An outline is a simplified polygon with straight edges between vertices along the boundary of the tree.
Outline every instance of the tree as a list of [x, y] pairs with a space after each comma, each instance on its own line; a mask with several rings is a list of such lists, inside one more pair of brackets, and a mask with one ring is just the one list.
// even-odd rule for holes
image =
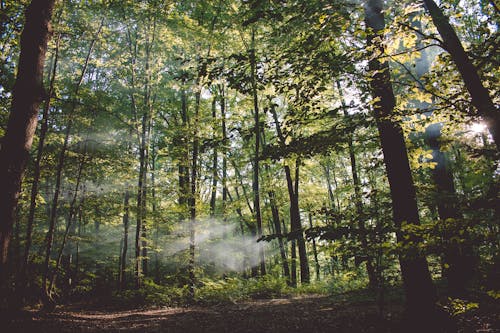
[[462, 77], [465, 85], [471, 97], [472, 104], [478, 110], [478, 114], [486, 121], [489, 130], [496, 144], [498, 150], [500, 150], [500, 111], [491, 98], [488, 91], [483, 84], [476, 68], [467, 54], [449, 20], [438, 5], [432, 0], [422, 0], [428, 12], [442, 39], [442, 47], [449, 53]]
[[50, 22], [56, 0], [41, 0], [31, 2], [26, 11], [26, 19], [24, 29], [21, 35], [21, 51], [19, 59], [18, 72], [13, 93], [12, 105], [6, 133], [3, 139], [0, 154], [0, 185], [3, 189], [0, 198], [0, 288], [4, 286], [7, 272], [8, 249], [12, 233], [12, 229], [16, 216], [16, 210], [19, 198], [21, 184], [31, 148], [36, 127], [39, 106], [45, 95], [42, 84], [44, 64], [48, 41], [51, 34]]
[[371, 57], [369, 61], [370, 76], [370, 85], [373, 96], [373, 109], [379, 132], [391, 194], [394, 219], [398, 241], [402, 243], [404, 249], [399, 258], [406, 297], [408, 313], [415, 318], [426, 312], [430, 311], [434, 308], [437, 297], [428, 268], [426, 258], [414, 248], [422, 240], [413, 235], [409, 235], [402, 230], [403, 225], [419, 225], [419, 218], [415, 190], [410, 169], [402, 128], [391, 117], [395, 104], [395, 99], [392, 87], [388, 62], [378, 58], [384, 53], [383, 40], [383, 30], [385, 26], [383, 10], [383, 4], [381, 0], [369, 0], [364, 3], [365, 18], [367, 33], [367, 46]]

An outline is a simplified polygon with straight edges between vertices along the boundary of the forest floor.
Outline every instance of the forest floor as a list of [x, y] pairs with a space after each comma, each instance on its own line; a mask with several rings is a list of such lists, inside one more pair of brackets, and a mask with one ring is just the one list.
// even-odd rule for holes
[[[32, 310], [2, 320], [0, 331], [7, 333], [21, 332], [25, 333], [64, 332], [135, 332], [139, 333], [168, 332], [194, 333], [199, 332], [250, 332], [254, 333], [267, 332], [302, 332], [307, 333], [320, 332], [408, 332], [408, 326], [401, 320], [402, 310], [401, 302], [395, 302], [391, 305], [386, 305], [383, 316], [379, 316], [379, 310], [375, 302], [361, 299], [354, 300], [348, 295], [327, 296], [310, 295], [298, 297], [247, 301], [238, 303], [204, 306], [146, 308], [130, 310], [96, 309], [90, 310], [87, 304], [59, 306], [54, 312], [48, 313]], [[436, 332], [500, 332], [498, 307], [497, 303], [493, 308], [488, 306], [485, 312], [471, 311], [466, 315], [454, 318], [452, 330], [436, 329]]]

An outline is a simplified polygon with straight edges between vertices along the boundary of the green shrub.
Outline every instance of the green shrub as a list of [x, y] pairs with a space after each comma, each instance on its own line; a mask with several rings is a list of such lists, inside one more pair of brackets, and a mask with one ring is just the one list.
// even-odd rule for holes
[[286, 283], [285, 279], [271, 275], [266, 275], [258, 279], [252, 279], [248, 280], [248, 293], [251, 298], [268, 298], [281, 297], [287, 295], [291, 293]]
[[139, 306], [146, 305], [169, 306], [184, 304], [187, 298], [187, 287], [164, 286], [156, 284], [156, 283], [150, 280], [145, 280], [142, 287], [136, 290], [125, 290], [116, 292], [113, 296], [113, 303], [122, 306]]
[[207, 304], [234, 302], [250, 298], [246, 292], [246, 281], [238, 278], [227, 278], [229, 279], [215, 281], [209, 280], [202, 280], [202, 286], [197, 289], [195, 295], [195, 300], [200, 303], [209, 303]]

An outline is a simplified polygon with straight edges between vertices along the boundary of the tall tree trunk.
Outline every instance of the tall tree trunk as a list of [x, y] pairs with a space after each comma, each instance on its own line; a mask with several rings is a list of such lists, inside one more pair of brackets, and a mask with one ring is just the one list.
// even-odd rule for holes
[[64, 168], [67, 150], [74, 120], [79, 92], [84, 77], [86, 73], [92, 52], [103, 25], [103, 21], [102, 20], [95, 37], [91, 42], [81, 71], [80, 75], [76, 83], [71, 106], [68, 117], [68, 121], [66, 125], [64, 140], [58, 158], [56, 169], [56, 178], [55, 189], [51, 207], [49, 223], [49, 229], [46, 238], [46, 245], [43, 280], [42, 284], [44, 301], [45, 305], [51, 307], [53, 304], [47, 284], [48, 279], [50, 274], [49, 269], [50, 256], [52, 251], [53, 241], [57, 216], [57, 211], [62, 180], [62, 173]]
[[[242, 176], [234, 160], [231, 160], [236, 176], [242, 188], [244, 197], [248, 208], [252, 216], [255, 216], [253, 208], [250, 203], [250, 199], [248, 194], [244, 185]], [[257, 232], [255, 223], [250, 223], [244, 219], [241, 210], [241, 208], [237, 208], [237, 211], [240, 216], [242, 221], [244, 221], [250, 232], [253, 239], [257, 239]], [[257, 277], [259, 272], [257, 266], [252, 264], [251, 269], [251, 277]], [[235, 192], [237, 196], [239, 202], [241, 198], [237, 187], [235, 187]], [[246, 262], [248, 262], [249, 254], [246, 254], [244, 260]], [[243, 233], [243, 227], [242, 229], [242, 235]], [[243, 267], [246, 267], [245, 263]], [[260, 255], [257, 253], [258, 257]], [[256, 254], [251, 254], [254, 255]]]
[[[292, 236], [296, 239], [299, 252], [299, 256], [301, 279], [301, 283], [306, 284], [310, 282], [310, 274], [306, 246], [301, 224], [299, 204], [299, 196], [298, 192], [299, 178], [299, 160], [297, 157], [295, 168], [295, 183], [292, 179], [290, 167], [287, 165], [284, 166], [285, 173], [290, 202], [290, 212], [291, 230]], [[273, 116], [277, 132], [278, 137], [282, 144], [285, 144], [285, 139], [282, 133], [280, 125], [275, 108], [274, 103], [271, 107], [271, 112]]]
[[38, 188], [41, 170], [41, 164], [46, 134], [48, 130], [48, 123], [49, 113], [51, 106], [51, 100], [54, 93], [54, 85], [56, 76], [59, 50], [60, 35], [58, 35], [56, 43], [55, 52], [52, 65], [52, 71], [49, 85], [49, 89], [43, 110], [41, 127], [40, 131], [36, 157], [34, 162], [33, 171], [33, 179], [30, 196], [30, 203], [27, 223], [26, 232], [26, 240], [24, 252], [22, 274], [21, 278], [25, 284], [27, 277], [27, 271], [29, 263], [29, 255], [32, 243], [32, 236], [36, 206], [36, 200], [38, 193]]
[[443, 48], [449, 53], [457, 68], [471, 97], [472, 103], [477, 110], [479, 115], [484, 119], [499, 151], [500, 148], [500, 110], [493, 102], [488, 91], [483, 84], [479, 76], [478, 71], [465, 51], [454, 29], [451, 25], [448, 18], [433, 0], [422, 0], [434, 23], [443, 41]]
[[[315, 263], [316, 275], [316, 280], [319, 281], [320, 281], [320, 269], [321, 269], [318, 258], [318, 255], [316, 241], [313, 237], [312, 244], [313, 242], [313, 251]], [[309, 224], [310, 228], [313, 228], [312, 215], [310, 211], [308, 215], [309, 217]]]
[[[79, 241], [81, 237], [81, 231], [83, 219], [83, 210], [84, 200], [85, 196], [83, 196], [82, 200], [78, 208], [78, 216], [77, 235], [78, 237], [76, 242], [75, 255], [75, 261], [74, 278], [73, 285], [77, 285], [79, 281], [79, 275], [80, 253], [80, 248]], [[85, 188], [84, 191], [85, 193]]]
[[[371, 256], [368, 244], [367, 233], [365, 225], [365, 220], [363, 210], [361, 187], [361, 183], [358, 175], [356, 159], [353, 143], [353, 134], [348, 134], [348, 148], [351, 165], [351, 170], [355, 195], [354, 199], [357, 217], [359, 237], [362, 249], [366, 258], [366, 268], [369, 279], [369, 287], [374, 290], [376, 289], [378, 283], [376, 273], [373, 264], [373, 257]], [[337, 79], [336, 83], [338, 92], [339, 92], [344, 115], [347, 120], [349, 116], [345, 102], [340, 82]]]
[[217, 145], [215, 144], [216, 138], [216, 124], [217, 120], [216, 109], [216, 103], [217, 99], [214, 95], [212, 102], [212, 111], [213, 131], [212, 138], [214, 145], [213, 151], [212, 168], [212, 184], [211, 188], [210, 211], [210, 217], [214, 217], [215, 213], [216, 199], [217, 194], [218, 174], [217, 170], [218, 158], [218, 154]]
[[[136, 231], [135, 244], [135, 255], [136, 259], [135, 266], [135, 284], [136, 288], [142, 287], [142, 277], [148, 274], [147, 229], [146, 223], [147, 207], [146, 203], [147, 187], [147, 179], [149, 156], [149, 147], [152, 128], [153, 107], [153, 103], [151, 92], [151, 79], [150, 60], [152, 47], [154, 43], [156, 31], [156, 17], [153, 17], [152, 27], [149, 21], [146, 28], [145, 55], [145, 78], [143, 96], [143, 110], [139, 143], [139, 171], [137, 201]], [[136, 54], [134, 49], [134, 59]]]
[[395, 105], [395, 99], [390, 79], [389, 66], [387, 62], [381, 62], [377, 57], [383, 53], [382, 35], [385, 25], [383, 11], [383, 2], [379, 0], [366, 0], [365, 5], [365, 21], [367, 28], [367, 34], [368, 48], [373, 48], [369, 63], [369, 67], [371, 74], [370, 84], [374, 100], [374, 113], [379, 132], [391, 194], [394, 221], [398, 241], [408, 250], [400, 254], [399, 258], [406, 298], [407, 313], [415, 319], [423, 314], [433, 311], [437, 298], [436, 291], [433, 285], [425, 256], [419, 253], [417, 246], [423, 241], [414, 235], [408, 235], [403, 232], [402, 223], [420, 225], [415, 190], [412, 178], [402, 128], [390, 118]]
[[191, 299], [193, 300], [195, 295], [196, 276], [195, 275], [195, 232], [197, 195], [198, 164], [199, 144], [198, 130], [199, 122], [199, 112], [200, 106], [201, 88], [199, 85], [201, 78], [199, 77], [197, 81], [197, 90], [195, 94], [195, 112], [193, 126], [194, 131], [193, 134], [192, 162], [191, 169], [191, 193], [189, 202], [190, 210], [189, 232], [190, 236], [189, 241], [189, 263], [188, 267], [189, 275], [189, 290]]
[[290, 272], [288, 261], [286, 254], [286, 248], [282, 237], [283, 235], [281, 228], [279, 212], [278, 208], [276, 204], [276, 195], [274, 191], [270, 190], [268, 193], [272, 215], [272, 219], [276, 235], [278, 236], [278, 243], [281, 259], [283, 273], [288, 285], [291, 285]]
[[128, 240], [130, 217], [130, 202], [129, 204], [130, 196], [130, 192], [128, 187], [125, 192], [124, 199], [124, 214], [122, 219], [123, 225], [123, 245], [121, 255], [121, 262], [119, 276], [119, 287], [124, 290], [126, 283], [126, 273], [128, 244]]
[[[269, 204], [271, 209], [274, 232], [278, 237], [278, 243], [283, 269], [283, 274], [287, 282], [287, 284], [291, 286], [290, 271], [286, 254], [286, 250], [282, 236], [282, 232], [281, 228], [279, 212], [276, 201], [276, 195], [274, 190], [269, 190], [268, 193], [269, 200]], [[268, 164], [265, 164], [265, 168], [268, 181], [271, 181], [270, 176], [270, 169]], [[262, 133], [263, 141], [264, 146], [266, 144], [265, 139], [265, 133]]]
[[222, 146], [222, 185], [223, 189], [222, 194], [222, 212], [225, 220], [226, 216], [226, 206], [228, 194], [227, 181], [227, 158], [228, 142], [226, 124], [226, 105], [224, 87], [222, 84], [220, 87], [220, 104], [221, 112]]
[[[252, 36], [250, 54], [251, 80], [253, 101], [254, 123], [255, 142], [253, 168], [253, 192], [254, 210], [257, 229], [257, 237], [262, 238], [262, 221], [260, 204], [259, 173], [259, 163], [260, 141], [260, 125], [257, 90], [256, 65], [255, 34], [255, 29], [252, 27]], [[265, 276], [266, 272], [264, 248], [262, 242], [258, 242], [260, 269], [260, 274]]]
[[76, 182], [74, 191], [73, 192], [73, 197], [70, 204], [67, 223], [65, 231], [63, 237], [61, 245], [56, 258], [56, 265], [51, 277], [50, 282], [48, 288], [48, 294], [49, 298], [52, 298], [52, 294], [55, 282], [58, 276], [59, 270], [61, 263], [64, 251], [68, 238], [69, 234], [72, 229], [72, 225], [76, 214], [77, 202], [82, 175], [83, 170], [86, 163], [86, 152], [84, 152], [79, 165], [78, 169]]
[[439, 139], [441, 135], [440, 131], [442, 124], [433, 124], [426, 128], [425, 137], [427, 143], [432, 150], [433, 160], [436, 164], [432, 171], [432, 175], [436, 188], [436, 196], [439, 219], [441, 220], [443, 230], [444, 250], [443, 262], [444, 266], [443, 273], [447, 280], [449, 293], [456, 297], [463, 297], [468, 283], [472, 278], [474, 274], [474, 257], [467, 230], [453, 224], [463, 218], [459, 208], [453, 177], [450, 167], [450, 163], [445, 152], [441, 151]]
[[16, 80], [12, 96], [12, 103], [6, 133], [1, 142], [0, 155], [0, 212], [0, 290], [5, 286], [8, 276], [7, 268], [9, 244], [16, 215], [16, 211], [21, 188], [21, 184], [31, 148], [34, 134], [36, 129], [39, 106], [45, 95], [42, 84], [46, 49], [51, 33], [50, 21], [52, 16], [55, 0], [39, 0], [30, 2], [25, 14], [25, 23], [20, 42], [21, 49]]
[[159, 221], [157, 217], [157, 206], [156, 183], [156, 166], [157, 154], [156, 147], [153, 143], [152, 147], [151, 162], [151, 185], [152, 207], [152, 211], [154, 230], [155, 230], [154, 237], [154, 241], [153, 245], [155, 250], [154, 252], [155, 260], [155, 269], [154, 278], [157, 283], [161, 282], [160, 281], [160, 269], [159, 246], [160, 225]]
[[297, 280], [298, 282], [297, 275], [297, 263], [296, 244], [297, 240], [296, 239], [292, 239], [290, 243], [291, 243], [291, 286], [295, 288], [297, 287]]

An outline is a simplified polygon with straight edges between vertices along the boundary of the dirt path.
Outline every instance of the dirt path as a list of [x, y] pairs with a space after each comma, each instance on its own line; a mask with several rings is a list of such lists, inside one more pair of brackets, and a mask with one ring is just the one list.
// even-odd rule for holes
[[382, 332], [388, 324], [377, 317], [377, 310], [373, 305], [363, 304], [343, 306], [343, 302], [327, 297], [308, 296], [303, 298], [260, 300], [246, 302], [237, 304], [219, 305], [207, 307], [196, 306], [187, 308], [165, 308], [122, 311], [93, 311], [83, 310], [73, 307], [62, 308], [52, 314], [26, 313], [23, 317], [12, 319], [8, 329], [3, 332], [108, 332], [139, 332], [143, 333], [162, 332], [181, 332], [185, 333], [198, 332], [338, 332]]
[[[309, 296], [305, 297], [285, 299], [257, 300], [234, 304], [170, 308], [143, 309], [114, 311], [110, 310], [91, 311], [75, 305], [59, 308], [53, 313], [26, 312], [21, 316], [2, 320], [0, 332], [44, 333], [69, 332], [73, 333], [86, 332], [127, 332], [148, 333], [159, 332], [163, 333], [178, 332], [186, 333], [207, 332], [221, 333], [226, 332], [237, 333], [241, 332], [256, 333], [276, 332], [291, 333], [297, 332], [306, 333], [314, 333], [333, 332], [337, 333], [390, 332], [408, 332], [407, 327], [403, 330], [396, 325], [400, 325], [401, 306], [387, 307], [384, 318], [379, 317], [377, 309], [373, 302], [354, 302], [330, 297]], [[441, 332], [499, 332], [490, 325], [479, 322], [470, 322], [468, 318], [463, 329], [449, 331], [437, 330]]]

